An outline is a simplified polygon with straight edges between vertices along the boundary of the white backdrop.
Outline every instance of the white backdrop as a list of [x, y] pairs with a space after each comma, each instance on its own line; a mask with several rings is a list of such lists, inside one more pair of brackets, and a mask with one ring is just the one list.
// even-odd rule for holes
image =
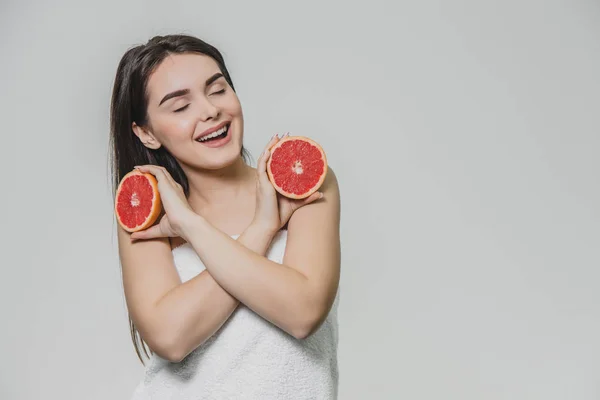
[[0, 281], [0, 355], [0, 399], [128, 399], [143, 372], [130, 340], [120, 273], [108, 167], [108, 113], [111, 87], [119, 58], [126, 49], [157, 34], [192, 33], [214, 44], [224, 53], [245, 112], [246, 144], [256, 159], [271, 134], [284, 131], [311, 136], [322, 144], [341, 184], [343, 257], [340, 314], [340, 399], [597, 399], [600, 395], [600, 205], [600, 6], [597, 1], [556, 0], [452, 1], [283, 2], [113, 1], [95, 2], [3, 1], [0, 7], [0, 125], [2, 129], [2, 239]]

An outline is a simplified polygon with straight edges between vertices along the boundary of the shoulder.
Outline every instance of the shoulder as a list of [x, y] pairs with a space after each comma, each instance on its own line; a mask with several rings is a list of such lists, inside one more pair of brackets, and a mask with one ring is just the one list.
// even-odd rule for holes
[[328, 192], [331, 196], [335, 196], [335, 197], [339, 202], [340, 193], [339, 184], [337, 176], [332, 167], [328, 166], [327, 173], [321, 189], [322, 193]]
[[336, 231], [339, 225], [340, 213], [340, 190], [337, 176], [332, 167], [328, 166], [326, 176], [319, 190], [324, 195], [322, 199], [315, 201], [296, 210], [290, 219], [288, 226], [288, 231], [302, 231], [306, 233], [310, 232], [311, 236], [318, 235], [313, 231], [317, 228], [321, 229], [327, 225], [331, 231]]
[[340, 193], [337, 175], [329, 165], [327, 174], [319, 190], [324, 194], [323, 198], [306, 205], [302, 206], [293, 213], [289, 221], [288, 230], [288, 237], [284, 259], [285, 264], [300, 271], [312, 282], [313, 288], [316, 288], [316, 298], [320, 298], [328, 307], [332, 304], [340, 276], [341, 258], [340, 227]]

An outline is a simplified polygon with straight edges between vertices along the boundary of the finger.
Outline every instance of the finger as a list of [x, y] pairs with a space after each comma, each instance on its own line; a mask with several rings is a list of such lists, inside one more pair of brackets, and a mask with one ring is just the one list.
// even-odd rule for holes
[[150, 227], [142, 231], [134, 232], [130, 235], [131, 240], [140, 240], [151, 239], [155, 238], [168, 237], [161, 229], [161, 225], [157, 224]]
[[270, 150], [280, 139], [280, 138], [279, 134], [274, 134], [276, 135], [273, 135], [268, 143], [267, 142], [266, 149]]
[[163, 167], [164, 169], [163, 173], [171, 184], [175, 187], [179, 187], [180, 185], [173, 177], [166, 168]]
[[147, 165], [137, 166], [133, 167], [141, 172], [152, 173], [156, 178], [159, 183], [162, 181], [166, 183], [167, 181], [177, 188], [178, 184], [174, 179], [165, 167], [161, 166], [153, 165], [149, 164]]
[[[265, 150], [270, 150], [280, 139], [280, 138], [279, 134], [276, 134], [272, 136], [266, 146], [265, 145]], [[264, 153], [263, 154], [264, 156]]]
[[161, 167], [163, 170], [163, 172], [168, 179], [173, 185], [177, 187], [181, 185], [174, 179], [174, 178], [171, 174], [165, 167]]
[[156, 165], [146, 164], [148, 165], [134, 166], [134, 169], [144, 173], [150, 173], [155, 176], [158, 182], [169, 180], [165, 172], [164, 168]]
[[321, 192], [316, 192], [314, 193], [308, 197], [300, 201], [301, 205], [306, 205], [318, 200], [322, 199], [324, 196], [325, 195]]
[[270, 155], [270, 150], [280, 139], [279, 135], [275, 134], [266, 145], [265, 149], [261, 155], [259, 162], [257, 166], [257, 172], [259, 176], [263, 181], [262, 183], [265, 183], [263, 174], [266, 170], [266, 166]]
[[269, 149], [265, 149], [259, 160], [259, 162], [257, 166], [257, 172], [259, 180], [260, 185], [270, 185], [270, 182], [267, 173], [267, 163], [269, 159], [270, 155], [270, 151]]

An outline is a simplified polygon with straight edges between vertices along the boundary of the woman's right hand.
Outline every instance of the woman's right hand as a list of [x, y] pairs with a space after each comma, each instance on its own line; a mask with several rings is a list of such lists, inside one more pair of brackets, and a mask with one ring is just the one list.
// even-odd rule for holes
[[307, 198], [298, 200], [288, 198], [277, 192], [269, 179], [267, 172], [267, 162], [270, 156], [270, 150], [279, 140], [279, 135], [274, 135], [269, 142], [259, 160], [257, 167], [256, 203], [255, 214], [252, 223], [266, 229], [269, 233], [274, 234], [284, 226], [295, 211], [300, 208], [322, 198], [322, 192], [316, 192]]
[[175, 181], [168, 171], [164, 167], [150, 164], [148, 165], [136, 166], [135, 169], [143, 173], [151, 173], [156, 179], [164, 213], [159, 222], [141, 231], [133, 232], [130, 236], [131, 240], [146, 239], [150, 239], [164, 237], [181, 237], [187, 241], [186, 228], [196, 215], [188, 201], [181, 185]]

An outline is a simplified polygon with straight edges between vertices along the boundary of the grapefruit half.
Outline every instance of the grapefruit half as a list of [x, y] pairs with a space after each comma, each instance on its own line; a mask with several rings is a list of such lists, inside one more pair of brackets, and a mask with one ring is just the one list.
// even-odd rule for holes
[[120, 182], [116, 193], [115, 204], [115, 211], [118, 222], [127, 232], [136, 232], [150, 227], [157, 219], [162, 209], [162, 205], [158, 188], [158, 184], [156, 179], [151, 173], [143, 173], [137, 170], [133, 170], [125, 175]]
[[312, 139], [302, 136], [288, 136], [283, 138], [270, 149], [271, 154], [267, 164], [267, 170], [268, 176], [275, 189], [284, 196], [294, 199], [303, 199], [308, 197], [319, 189], [324, 181], [328, 169], [326, 156], [321, 146]]

